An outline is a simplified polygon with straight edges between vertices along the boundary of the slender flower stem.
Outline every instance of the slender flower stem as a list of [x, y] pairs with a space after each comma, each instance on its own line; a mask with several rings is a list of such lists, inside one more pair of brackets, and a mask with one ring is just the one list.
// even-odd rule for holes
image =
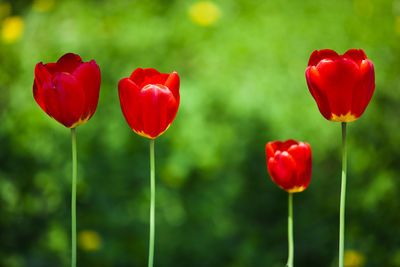
[[76, 137], [76, 129], [72, 127], [71, 131], [72, 143], [72, 184], [71, 205], [71, 232], [72, 236], [71, 249], [72, 254], [71, 257], [71, 267], [76, 267], [76, 233], [76, 194], [77, 172], [77, 158]]
[[343, 267], [344, 263], [344, 240], [345, 220], [345, 208], [346, 188], [346, 184], [347, 162], [347, 156], [346, 133], [346, 122], [342, 122], [342, 182], [341, 187], [340, 210], [340, 219], [339, 242], [339, 267]]
[[150, 139], [150, 186], [151, 192], [150, 213], [150, 229], [149, 246], [149, 250], [148, 267], [153, 267], [154, 255], [154, 247], [155, 225], [155, 168], [154, 143], [154, 139]]
[[294, 248], [293, 229], [293, 193], [289, 193], [288, 196], [288, 256], [287, 267], [293, 267], [294, 253]]

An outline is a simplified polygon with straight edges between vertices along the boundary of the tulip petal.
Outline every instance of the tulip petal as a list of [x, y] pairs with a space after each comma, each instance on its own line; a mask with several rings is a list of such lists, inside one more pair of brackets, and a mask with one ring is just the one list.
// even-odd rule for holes
[[150, 84], [159, 85], [164, 85], [169, 75], [167, 74], [160, 73], [160, 74], [152, 76], [145, 76], [145, 78], [140, 87], [145, 87], [145, 86]]
[[141, 107], [143, 126], [143, 131], [148, 135], [154, 138], [160, 135], [169, 127], [177, 112], [178, 108], [177, 102], [175, 98], [171, 92], [164, 86], [148, 85], [140, 92], [139, 96], [141, 103]]
[[346, 58], [342, 58], [335, 60], [324, 60], [319, 63], [316, 68], [318, 71], [319, 75], [311, 75], [311, 82], [317, 89], [313, 92], [317, 92], [321, 95], [325, 93], [327, 101], [329, 101], [330, 112], [338, 117], [348, 115], [350, 111], [351, 113], [353, 93], [359, 79], [359, 67], [354, 61]]
[[293, 145], [287, 150], [288, 152], [292, 157], [296, 163], [296, 169], [298, 173], [297, 179], [299, 179], [294, 182], [298, 188], [305, 185], [307, 187], [311, 178], [311, 149], [309, 145], [309, 144], [301, 142], [300, 141], [298, 145]]
[[121, 79], [118, 85], [120, 103], [121, 105], [121, 109], [126, 120], [129, 125], [135, 132], [139, 132], [141, 129], [141, 125], [143, 125], [142, 118], [140, 113], [141, 107], [141, 103], [138, 96], [140, 91], [138, 87], [132, 80], [128, 78], [123, 78], [125, 79]]
[[360, 65], [363, 60], [367, 58], [364, 51], [360, 49], [351, 49], [347, 51], [343, 56], [353, 60], [353, 61], [357, 63], [357, 65]]
[[41, 85], [51, 80], [51, 75], [44, 65], [41, 62], [36, 65], [35, 70], [35, 76], [33, 88], [33, 94], [34, 98], [40, 107], [47, 113], [44, 102], [43, 97], [43, 91]]
[[79, 55], [71, 53], [68, 53], [64, 55], [57, 61], [57, 71], [60, 72], [66, 72], [72, 74], [74, 70], [80, 66], [83, 63], [82, 60]]
[[290, 147], [293, 145], [298, 143], [298, 142], [292, 139], [289, 139], [283, 142], [279, 141], [277, 141], [267, 143], [266, 148], [267, 157], [273, 157], [277, 151], [285, 151]]
[[326, 92], [325, 93], [324, 88], [320, 88], [317, 82], [321, 79], [320, 74], [316, 68], [316, 67], [312, 66], [307, 68], [306, 73], [306, 78], [309, 90], [311, 94], [314, 98], [316, 102], [321, 114], [327, 119], [329, 120], [331, 117], [331, 110]]
[[276, 149], [275, 148], [276, 145], [274, 144], [277, 142], [268, 142], [266, 145], [266, 150], [267, 162], [269, 159], [270, 158], [274, 157]]
[[71, 127], [72, 125], [80, 120], [83, 111], [85, 100], [85, 96], [83, 90], [75, 77], [67, 73], [58, 73], [53, 76], [52, 82], [46, 82], [43, 86], [43, 97], [46, 109], [49, 115], [62, 124], [67, 127]]
[[44, 64], [44, 65], [47, 70], [51, 75], [55, 74], [58, 70], [57, 71], [58, 66], [57, 68], [57, 63], [48, 63]]
[[173, 71], [168, 77], [165, 83], [165, 87], [166, 85], [170, 90], [178, 102], [180, 101], [179, 89], [180, 85], [180, 80], [179, 76], [177, 72]]
[[99, 96], [101, 77], [100, 68], [93, 59], [92, 61], [81, 64], [73, 73], [73, 75], [77, 80], [83, 89], [84, 90], [86, 103], [85, 104], [85, 109], [82, 115], [81, 119], [86, 120], [90, 119], [93, 115], [97, 107]]
[[145, 86], [145, 85], [149, 83], [144, 81], [151, 79], [151, 77], [156, 76], [157, 76], [161, 73], [156, 70], [152, 68], [142, 69], [143, 68], [138, 68], [131, 74], [130, 79], [134, 82], [135, 82], [138, 87], [141, 88]]
[[47, 112], [43, 98], [43, 91], [41, 87], [38, 87], [36, 80], [34, 80], [33, 87], [33, 95], [35, 100], [43, 111]]
[[308, 66], [317, 66], [320, 61], [324, 59], [328, 59], [337, 57], [339, 56], [335, 51], [328, 49], [323, 49], [321, 50], [315, 50], [310, 57], [308, 64]]
[[374, 68], [372, 62], [367, 59], [362, 61], [361, 60], [360, 71], [360, 75], [359, 82], [354, 90], [353, 97], [352, 108], [352, 112], [357, 118], [361, 116], [364, 112], [370, 101], [374, 92], [375, 86], [375, 79]]
[[139, 85], [143, 82], [144, 76], [144, 70], [142, 68], [138, 68], [134, 70], [129, 78], [131, 80], [138, 86], [141, 86]]
[[288, 153], [289, 152], [284, 151], [284, 152], [276, 154], [274, 158], [270, 158], [268, 162], [268, 169], [271, 177], [274, 182], [285, 190], [293, 189], [296, 185], [295, 183], [297, 180], [296, 162], [293, 159]]
[[143, 69], [139, 68], [138, 68], [131, 74], [130, 79], [137, 84], [139, 88], [143, 88], [145, 86], [149, 84], [155, 84], [164, 85], [169, 76], [169, 74], [163, 73], [161, 73], [156, 70], [152, 68]]

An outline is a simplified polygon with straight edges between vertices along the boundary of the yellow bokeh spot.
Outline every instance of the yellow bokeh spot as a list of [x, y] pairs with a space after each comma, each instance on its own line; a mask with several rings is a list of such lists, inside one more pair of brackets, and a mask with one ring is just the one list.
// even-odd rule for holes
[[352, 112], [348, 112], [348, 113], [344, 115], [342, 114], [339, 116], [335, 115], [337, 114], [332, 114], [332, 116], [330, 120], [330, 121], [337, 122], [349, 122], [353, 121], [357, 119], [357, 117], [356, 117], [352, 114], [350, 113]]
[[365, 260], [365, 256], [361, 253], [357, 251], [353, 250], [346, 250], [344, 254], [344, 266], [347, 267], [360, 267], [364, 266]]
[[55, 3], [55, 0], [34, 0], [33, 4], [33, 8], [38, 11], [42, 12], [46, 12], [52, 9]]
[[6, 17], [10, 15], [11, 13], [11, 5], [7, 2], [3, 2], [5, 3], [0, 3], [0, 20], [1, 20]]
[[78, 243], [79, 247], [83, 250], [90, 251], [95, 251], [100, 249], [102, 243], [100, 235], [96, 232], [91, 230], [83, 230], [78, 233]]
[[23, 33], [24, 28], [24, 24], [23, 19], [19, 16], [13, 16], [5, 19], [2, 24], [2, 38], [4, 42], [9, 43], [14, 43], [20, 39]]
[[192, 5], [189, 10], [189, 15], [192, 21], [198, 25], [203, 26], [210, 26], [214, 24], [220, 17], [221, 13], [220, 8], [214, 3], [210, 1], [201, 1]]

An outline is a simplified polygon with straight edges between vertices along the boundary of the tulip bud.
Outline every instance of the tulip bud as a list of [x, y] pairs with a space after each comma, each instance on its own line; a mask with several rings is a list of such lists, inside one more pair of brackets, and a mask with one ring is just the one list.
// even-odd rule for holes
[[153, 139], [159, 136], [168, 129], [175, 117], [178, 109], [180, 100], [179, 91], [179, 87], [180, 83], [178, 74], [175, 71], [170, 74], [161, 73], [152, 68], [146, 69], [137, 68], [130, 77], [121, 79], [118, 86], [121, 108], [124, 116], [127, 122], [133, 131], [142, 136]]
[[284, 142], [278, 141], [270, 142], [266, 144], [266, 149], [267, 165], [269, 173], [273, 181], [281, 188], [290, 193], [300, 192], [306, 189], [310, 182], [312, 169], [312, 163], [311, 148], [308, 143], [300, 142], [291, 139]]
[[372, 63], [361, 49], [353, 49], [349, 50], [343, 55], [338, 55], [335, 51], [326, 49], [325, 50], [315, 51], [311, 55], [306, 72], [306, 78], [309, 90], [315, 100], [322, 115], [328, 120], [336, 122], [349, 122], [358, 119], [364, 112], [372, 97], [375, 87], [375, 81], [374, 68]]
[[79, 55], [68, 53], [63, 56], [55, 63], [50, 63], [44, 64], [41, 62], [36, 65], [35, 72], [35, 77], [33, 87], [33, 94], [35, 99], [38, 104], [48, 115], [68, 128], [74, 128], [86, 122], [92, 117], [96, 110], [98, 104], [101, 76], [99, 67], [94, 60], [87, 62], [83, 62]]

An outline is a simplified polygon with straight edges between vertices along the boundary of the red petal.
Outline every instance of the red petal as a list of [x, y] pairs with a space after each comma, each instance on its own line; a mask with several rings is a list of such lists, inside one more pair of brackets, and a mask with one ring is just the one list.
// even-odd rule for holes
[[364, 112], [370, 101], [374, 92], [375, 86], [375, 81], [374, 66], [370, 60], [366, 59], [361, 62], [360, 67], [360, 79], [357, 86], [354, 91], [352, 105], [352, 112], [356, 117], [360, 117]]
[[297, 179], [296, 164], [292, 157], [287, 152], [278, 153], [273, 159], [272, 157], [268, 162], [268, 168], [270, 175], [272, 179], [277, 185], [286, 190], [290, 189], [296, 186], [295, 182]]
[[345, 115], [351, 111], [353, 93], [356, 88], [360, 73], [358, 65], [353, 61], [343, 57], [335, 60], [327, 60], [320, 62], [316, 68], [319, 75], [314, 75], [310, 73], [311, 83], [314, 89], [314, 93], [317, 93], [326, 98], [329, 102], [330, 112], [338, 116]]
[[141, 110], [141, 103], [138, 96], [140, 91], [138, 87], [132, 80], [128, 78], [123, 78], [125, 79], [121, 79], [118, 85], [120, 103], [123, 114], [127, 122], [132, 129], [136, 132], [143, 131], [143, 123], [140, 110]]
[[46, 69], [47, 69], [49, 73], [53, 75], [54, 74], [57, 72], [57, 64], [55, 63], [48, 63], [44, 64], [44, 65]]
[[289, 139], [283, 142], [282, 141], [278, 141], [268, 142], [266, 145], [266, 153], [267, 159], [272, 158], [270, 157], [275, 157], [275, 153], [278, 151], [283, 152], [283, 151], [287, 151], [291, 146], [297, 144], [298, 142], [292, 139]]
[[51, 82], [45, 83], [43, 87], [43, 97], [46, 109], [49, 115], [68, 128], [80, 120], [84, 108], [85, 98], [83, 90], [76, 79], [72, 75], [65, 73], [59, 73], [54, 76], [52, 84]]
[[85, 99], [86, 101], [83, 114], [82, 115], [82, 119], [91, 118], [93, 115], [97, 107], [99, 96], [101, 77], [101, 75], [99, 67], [93, 59], [92, 61], [85, 63], [81, 65], [73, 72], [73, 76], [75, 77], [83, 89], [85, 94]]
[[180, 84], [180, 80], [179, 76], [177, 72], [173, 71], [168, 77], [165, 83], [165, 87], [166, 86], [170, 89], [174, 96], [177, 101], [179, 102], [180, 98], [179, 91]]
[[134, 70], [129, 78], [131, 80], [138, 86], [143, 82], [144, 76], [144, 70], [142, 68], [138, 68]]
[[274, 142], [268, 142], [266, 145], [266, 151], [267, 163], [269, 159], [274, 157], [276, 149], [276, 143], [280, 141], [276, 141]]
[[317, 65], [321, 60], [326, 59], [334, 58], [339, 56], [335, 51], [328, 49], [323, 49], [321, 50], [315, 50], [310, 57], [308, 64], [308, 66], [317, 66]]
[[161, 73], [156, 70], [152, 68], [145, 69], [139, 68], [138, 68], [131, 74], [130, 79], [137, 84], [139, 88], [141, 88], [145, 85], [147, 84], [147, 83], [143, 85], [144, 82], [154, 76], [157, 76]]
[[145, 86], [149, 84], [157, 84], [164, 85], [166, 81], [169, 76], [169, 74], [161, 73], [156, 70], [152, 68], [144, 69], [138, 68], [131, 74], [130, 79], [137, 84], [139, 88], [143, 88]]
[[57, 71], [60, 72], [66, 72], [71, 74], [77, 68], [83, 63], [82, 60], [79, 55], [71, 53], [68, 53], [64, 55], [57, 61]]
[[34, 98], [40, 107], [46, 112], [46, 111], [43, 99], [43, 94], [42, 87], [45, 82], [50, 82], [51, 80], [51, 75], [43, 64], [41, 62], [36, 65], [35, 70], [35, 78], [33, 88], [33, 92]]
[[357, 65], [360, 65], [363, 60], [366, 59], [367, 59], [367, 57], [362, 49], [351, 49], [347, 51], [343, 56], [348, 58], [351, 59], [357, 63]]
[[288, 152], [292, 157], [296, 163], [297, 167], [296, 166], [297, 173], [298, 171], [297, 181], [294, 182], [297, 187], [308, 186], [309, 182], [311, 178], [311, 150], [310, 146], [306, 143], [301, 142], [297, 145], [291, 146], [288, 151]]
[[35, 68], [35, 79], [38, 83], [40, 85], [47, 81], [49, 81], [51, 78], [51, 74], [48, 70], [45, 65], [41, 64], [43, 63], [41, 62], [37, 64]]
[[162, 134], [169, 126], [172, 122], [176, 115], [179, 105], [176, 100], [174, 96], [169, 89], [163, 86], [149, 85], [142, 90], [140, 92], [139, 96], [141, 104], [141, 109], [143, 125], [143, 129], [144, 133], [154, 138], [155, 138]]
[[43, 91], [40, 86], [38, 88], [36, 80], [34, 80], [33, 87], [33, 95], [35, 100], [43, 111], [47, 112], [43, 98]]
[[311, 94], [315, 100], [319, 109], [321, 114], [328, 120], [331, 118], [332, 114], [327, 95], [323, 88], [318, 87], [318, 83], [316, 82], [320, 80], [320, 74], [317, 69], [317, 68], [313, 66], [309, 66], [306, 70], [306, 78], [308, 87]]

